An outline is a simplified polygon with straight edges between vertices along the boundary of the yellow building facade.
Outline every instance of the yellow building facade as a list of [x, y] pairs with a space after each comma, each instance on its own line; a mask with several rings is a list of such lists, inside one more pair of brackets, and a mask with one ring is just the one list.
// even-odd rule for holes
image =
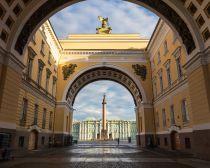
[[[58, 146], [69, 145], [72, 137], [72, 122], [74, 111], [74, 100], [80, 90], [87, 84], [97, 80], [113, 80], [125, 86], [134, 98], [137, 130], [137, 144], [143, 147], [156, 146], [162, 148], [178, 150], [196, 153], [198, 157], [209, 158], [207, 146], [201, 144], [200, 136], [204, 136], [202, 140], [208, 144], [209, 127], [210, 120], [209, 105], [209, 76], [210, 67], [206, 59], [200, 59], [199, 54], [195, 58], [191, 59], [186, 49], [181, 41], [180, 36], [173, 32], [170, 28], [164, 21], [160, 20], [158, 23], [151, 39], [145, 39], [137, 34], [73, 34], [64, 39], [57, 39], [49, 21], [45, 22], [39, 29], [31, 39], [24, 51], [23, 58], [23, 63], [16, 69], [0, 63], [1, 81], [1, 94], [0, 133], [11, 135], [12, 145], [15, 149], [32, 149], [43, 148], [53, 144]], [[17, 90], [19, 94], [15, 95], [10, 95]]]

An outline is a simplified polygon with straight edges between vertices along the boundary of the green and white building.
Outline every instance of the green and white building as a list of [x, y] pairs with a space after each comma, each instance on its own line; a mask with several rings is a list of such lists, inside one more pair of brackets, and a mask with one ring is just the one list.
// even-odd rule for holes
[[[102, 120], [85, 120], [81, 121], [73, 122], [73, 138], [76, 140], [84, 141], [89, 140], [94, 140], [101, 139]], [[108, 120], [107, 119], [106, 124], [108, 135], [108, 139], [112, 140], [113, 139], [120, 138], [120, 140], [127, 140], [129, 136], [133, 140], [135, 140], [137, 131], [136, 128], [136, 121], [115, 120]]]

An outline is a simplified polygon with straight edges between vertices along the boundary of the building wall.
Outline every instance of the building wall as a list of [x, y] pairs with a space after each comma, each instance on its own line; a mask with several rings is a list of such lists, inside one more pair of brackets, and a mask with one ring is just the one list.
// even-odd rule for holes
[[[187, 56], [185, 50], [182, 45], [177, 36], [162, 20], [158, 24], [148, 47], [148, 53], [150, 58], [152, 70], [153, 96], [154, 94], [154, 111], [156, 131], [156, 140], [158, 146], [169, 149], [172, 149], [172, 145], [171, 142], [173, 138], [171, 137], [173, 132], [178, 132], [181, 144], [180, 147], [181, 150], [192, 150], [193, 139], [192, 138], [192, 127], [193, 121], [190, 103], [189, 91], [187, 74], [183, 66], [187, 60]], [[183, 121], [182, 108], [182, 101], [186, 99], [187, 105], [187, 112], [189, 116], [189, 121]], [[176, 60], [179, 56], [181, 65], [182, 75], [179, 77], [178, 72]], [[167, 70], [168, 66], [170, 69], [171, 85], [168, 81]], [[190, 140], [191, 147], [186, 147], [185, 142], [186, 138], [189, 138]], [[163, 84], [163, 90], [161, 91], [160, 73], [162, 74]], [[171, 112], [171, 106], [173, 106], [174, 112], [174, 117], [175, 123], [171, 120], [173, 114]], [[165, 109], [166, 121], [166, 126], [164, 123], [164, 111]], [[167, 51], [164, 47], [165, 43], [167, 43]], [[156, 82], [156, 87], [154, 86]]]
[[[55, 107], [56, 83], [53, 86], [53, 79], [55, 83], [57, 78], [57, 73], [58, 59], [59, 55], [53, 55], [60, 52], [57, 46], [59, 43], [55, 41], [53, 42], [53, 35], [48, 35], [50, 34], [48, 28], [50, 27], [49, 22], [47, 22], [41, 26], [29, 43], [27, 48], [25, 49], [24, 58], [25, 69], [23, 70], [22, 77], [21, 85], [19, 94], [17, 111], [16, 116], [17, 133], [16, 136], [15, 148], [22, 148], [29, 149], [30, 137], [31, 133], [34, 131], [38, 134], [37, 143], [37, 148], [48, 147], [49, 143], [52, 143], [53, 139]], [[40, 83], [37, 82], [39, 67], [39, 62], [42, 62], [43, 66], [42, 74], [40, 79]], [[25, 119], [21, 120], [23, 114], [23, 110], [24, 106], [23, 103], [23, 99], [27, 100], [27, 105], [25, 113]], [[32, 69], [31, 73], [28, 73], [29, 61], [32, 53], [32, 60], [31, 69]], [[37, 113], [37, 122], [34, 122], [35, 114], [35, 106], [38, 106]], [[49, 79], [48, 88], [46, 85], [47, 73], [49, 73]], [[21, 144], [20, 139], [24, 137], [24, 144]], [[44, 41], [43, 51], [41, 46]]]

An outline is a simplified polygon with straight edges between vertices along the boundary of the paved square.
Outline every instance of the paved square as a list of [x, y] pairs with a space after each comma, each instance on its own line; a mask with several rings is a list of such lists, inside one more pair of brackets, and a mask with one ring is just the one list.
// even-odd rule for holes
[[14, 160], [4, 162], [0, 162], [0, 167], [3, 168], [190, 168], [194, 167], [203, 168], [210, 168], [210, 162], [199, 160], [194, 158], [190, 155], [177, 152], [166, 152], [155, 150], [140, 149], [134, 145], [125, 143], [123, 144], [117, 145], [116, 142], [102, 141], [97, 142], [88, 142], [80, 143], [72, 147], [64, 148], [53, 148], [41, 151], [33, 151], [25, 153], [15, 153], [16, 156]]

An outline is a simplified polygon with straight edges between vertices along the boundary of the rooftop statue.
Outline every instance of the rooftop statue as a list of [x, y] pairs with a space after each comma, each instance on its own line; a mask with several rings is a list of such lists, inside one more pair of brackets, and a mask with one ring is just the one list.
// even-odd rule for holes
[[98, 18], [101, 23], [102, 24], [100, 28], [96, 28], [96, 32], [97, 30], [96, 34], [111, 34], [111, 32], [112, 28], [107, 26], [109, 25], [108, 18], [103, 18], [105, 17], [98, 16]]

